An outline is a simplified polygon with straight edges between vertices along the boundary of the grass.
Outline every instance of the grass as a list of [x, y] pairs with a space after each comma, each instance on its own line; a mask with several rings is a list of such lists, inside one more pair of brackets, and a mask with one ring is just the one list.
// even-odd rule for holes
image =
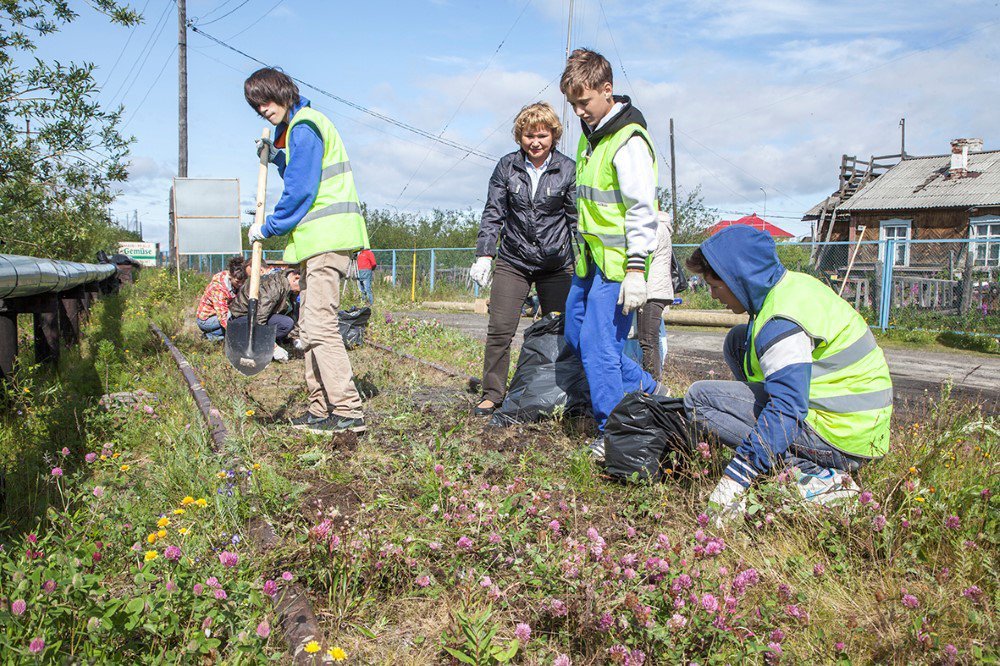
[[[702, 524], [701, 512], [726, 457], [720, 450], [696, 459], [693, 473], [652, 486], [607, 483], [585, 456], [586, 424], [562, 420], [495, 431], [467, 415], [473, 400], [460, 381], [369, 347], [350, 352], [355, 371], [381, 391], [367, 402], [368, 435], [324, 438], [282, 428], [279, 422], [305, 408], [301, 361], [272, 366], [253, 379], [229, 370], [219, 347], [203, 341], [181, 315], [196, 287], [179, 299], [158, 295], [153, 271], [121, 302], [123, 354], [101, 354], [99, 314], [79, 355], [65, 360], [61, 375], [29, 370], [15, 387], [30, 387], [0, 425], [3, 446], [34, 451], [41, 463], [10, 467], [7, 488], [24, 488], [26, 518], [4, 530], [0, 596], [30, 601], [23, 616], [0, 608], [5, 654], [28, 660], [31, 639], [45, 633], [44, 658], [90, 657], [97, 660], [250, 662], [288, 659], [276, 635], [261, 640], [255, 630], [261, 622], [273, 623], [263, 583], [286, 571], [309, 589], [323, 626], [317, 647], [343, 650], [351, 664], [555, 663], [564, 655], [575, 664], [620, 663], [872, 663], [982, 663], [1000, 659], [997, 616], [997, 469], [1000, 435], [998, 419], [945, 394], [920, 413], [897, 413], [890, 456], [862, 470], [859, 481], [869, 493], [850, 510], [803, 507], [780, 481], [758, 487], [743, 525], [718, 534]], [[256, 465], [247, 484], [233, 483], [234, 470], [212, 453], [169, 358], [142, 328], [152, 311], [192, 362], [233, 433], [230, 453]], [[478, 375], [482, 345], [440, 326], [387, 318], [379, 311], [371, 320], [371, 339]], [[182, 546], [195, 562], [166, 563], [165, 546], [153, 544], [159, 559], [144, 563], [145, 537], [187, 495], [212, 500], [190, 519], [198, 534]], [[106, 382], [112, 390], [149, 389], [162, 397], [154, 412], [103, 413], [94, 406]], [[281, 548], [255, 554], [243, 538], [252, 516], [267, 516], [283, 539]], [[92, 571], [73, 570], [73, 559], [90, 558], [97, 539], [111, 545]], [[228, 600], [188, 591], [214, 575], [223, 583]], [[73, 462], [112, 440], [115, 463]], [[44, 564], [23, 557], [30, 532], [45, 544]], [[54, 481], [49, 470], [65, 441], [71, 450], [64, 476]], [[64, 415], [50, 432], [50, 411], [71, 397], [78, 420]], [[238, 566], [229, 569], [217, 558], [222, 550], [239, 554]], [[671, 386], [684, 387], [695, 377], [672, 374]], [[70, 596], [78, 572], [88, 593]], [[60, 590], [54, 597], [42, 587], [50, 575]], [[101, 504], [93, 503], [93, 486], [106, 488]], [[175, 580], [183, 592], [167, 593], [166, 580]], [[72, 619], [60, 619], [56, 608], [72, 608]], [[201, 627], [212, 616], [212, 644]], [[172, 545], [183, 513], [163, 544]]]

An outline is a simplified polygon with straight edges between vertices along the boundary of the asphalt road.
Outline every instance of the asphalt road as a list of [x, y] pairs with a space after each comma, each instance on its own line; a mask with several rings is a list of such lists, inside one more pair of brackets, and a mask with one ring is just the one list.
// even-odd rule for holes
[[[988, 411], [1000, 413], [1000, 358], [960, 352], [944, 352], [915, 349], [889, 348], [885, 352], [893, 379], [897, 401], [916, 402], [939, 396], [944, 382], [952, 382], [952, 395], [960, 399], [980, 402]], [[674, 364], [695, 377], [714, 375], [721, 378], [729, 376], [721, 352], [726, 331], [693, 329], [686, 327], [673, 327], [668, 330], [668, 367]], [[435, 319], [446, 325], [460, 330], [472, 337], [485, 341], [488, 317], [471, 313], [461, 313], [421, 311], [403, 311], [396, 314], [422, 319]], [[514, 344], [520, 345], [523, 331], [531, 324], [531, 320], [522, 318]]]

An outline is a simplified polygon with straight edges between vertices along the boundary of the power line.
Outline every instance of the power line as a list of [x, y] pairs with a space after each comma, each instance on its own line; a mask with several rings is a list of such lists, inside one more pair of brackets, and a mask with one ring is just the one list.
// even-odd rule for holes
[[[201, 25], [210, 25], [223, 19], [229, 16], [247, 4], [251, 0], [245, 0], [228, 12], [214, 19]], [[209, 16], [210, 14], [213, 12], [209, 12]]]
[[278, 0], [275, 4], [257, 19], [238, 32], [227, 38], [231, 40], [241, 35], [256, 25], [270, 14], [282, 4], [283, 4], [285, 0]]
[[[153, 31], [123, 80], [114, 94], [111, 98], [112, 103], [108, 106], [112, 106], [117, 98], [120, 104], [130, 91], [136, 82], [142, 70], [152, 51], [152, 49], [162, 32], [166, 24], [165, 21], [169, 11], [174, 6], [174, 0], [168, 0], [161, 15], [153, 29]], [[126, 88], [126, 83], [132, 75], [135, 71], [135, 76]]]
[[[336, 101], [383, 121], [424, 137], [428, 139], [481, 158], [494, 163], [498, 157], [474, 149], [452, 140], [437, 136], [432, 133], [368, 108], [339, 96], [294, 76], [289, 76], [296, 82]], [[271, 65], [201, 30], [196, 25], [191, 25], [192, 31], [226, 48], [266, 67]]]
[[[533, 0], [527, 0], [522, 9], [515, 19], [513, 23], [504, 35], [498, 45], [476, 77], [462, 99], [444, 125], [438, 136], [441, 137], [450, 125], [472, 93], [482, 77], [502, 48], [507, 39], [516, 27]], [[397, 204], [410, 185], [413, 179], [421, 170], [426, 162], [429, 152], [424, 155], [416, 169], [412, 173], [394, 202]]]
[[[139, 26], [135, 26], [129, 33], [125, 43], [121, 49], [107, 76], [101, 86], [102, 89], [106, 87], [116, 68], [123, 56], [132, 38], [135, 34]], [[139, 13], [143, 15], [150, 1], [151, 0], [146, 0], [146, 1]]]
[[[465, 154], [444, 171], [417, 195], [410, 199], [404, 208], [408, 208], [447, 175], [463, 162], [469, 154]], [[504, 127], [509, 125], [519, 114], [516, 113], [495, 128], [477, 144], [476, 148], [482, 145]], [[536, 99], [539, 97], [561, 77], [560, 73], [532, 97]]]
[[139, 103], [132, 109], [131, 116], [127, 122], [122, 127], [123, 131], [138, 116], [138, 112], [162, 76], [173, 55], [177, 50], [177, 45], [176, 44], [167, 56], [157, 75], [147, 90]]

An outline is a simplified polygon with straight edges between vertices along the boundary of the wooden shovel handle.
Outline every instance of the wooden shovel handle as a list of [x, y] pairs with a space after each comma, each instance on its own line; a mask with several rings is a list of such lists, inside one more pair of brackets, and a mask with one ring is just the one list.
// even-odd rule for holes
[[[265, 216], [265, 204], [268, 163], [266, 156], [262, 157], [258, 172], [255, 217], [255, 223], [263, 223]], [[256, 301], [259, 297], [260, 277], [263, 248], [261, 242], [253, 242], [252, 250], [249, 298]], [[261, 139], [270, 139], [270, 128], [265, 128], [262, 132]]]

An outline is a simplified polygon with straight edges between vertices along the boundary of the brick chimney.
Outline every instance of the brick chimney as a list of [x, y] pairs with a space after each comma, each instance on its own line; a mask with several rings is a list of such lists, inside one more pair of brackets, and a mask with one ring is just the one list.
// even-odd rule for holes
[[968, 175], [968, 156], [970, 152], [981, 152], [984, 144], [983, 139], [979, 138], [962, 138], [951, 141], [951, 163], [948, 176], [951, 178], [961, 178]]

